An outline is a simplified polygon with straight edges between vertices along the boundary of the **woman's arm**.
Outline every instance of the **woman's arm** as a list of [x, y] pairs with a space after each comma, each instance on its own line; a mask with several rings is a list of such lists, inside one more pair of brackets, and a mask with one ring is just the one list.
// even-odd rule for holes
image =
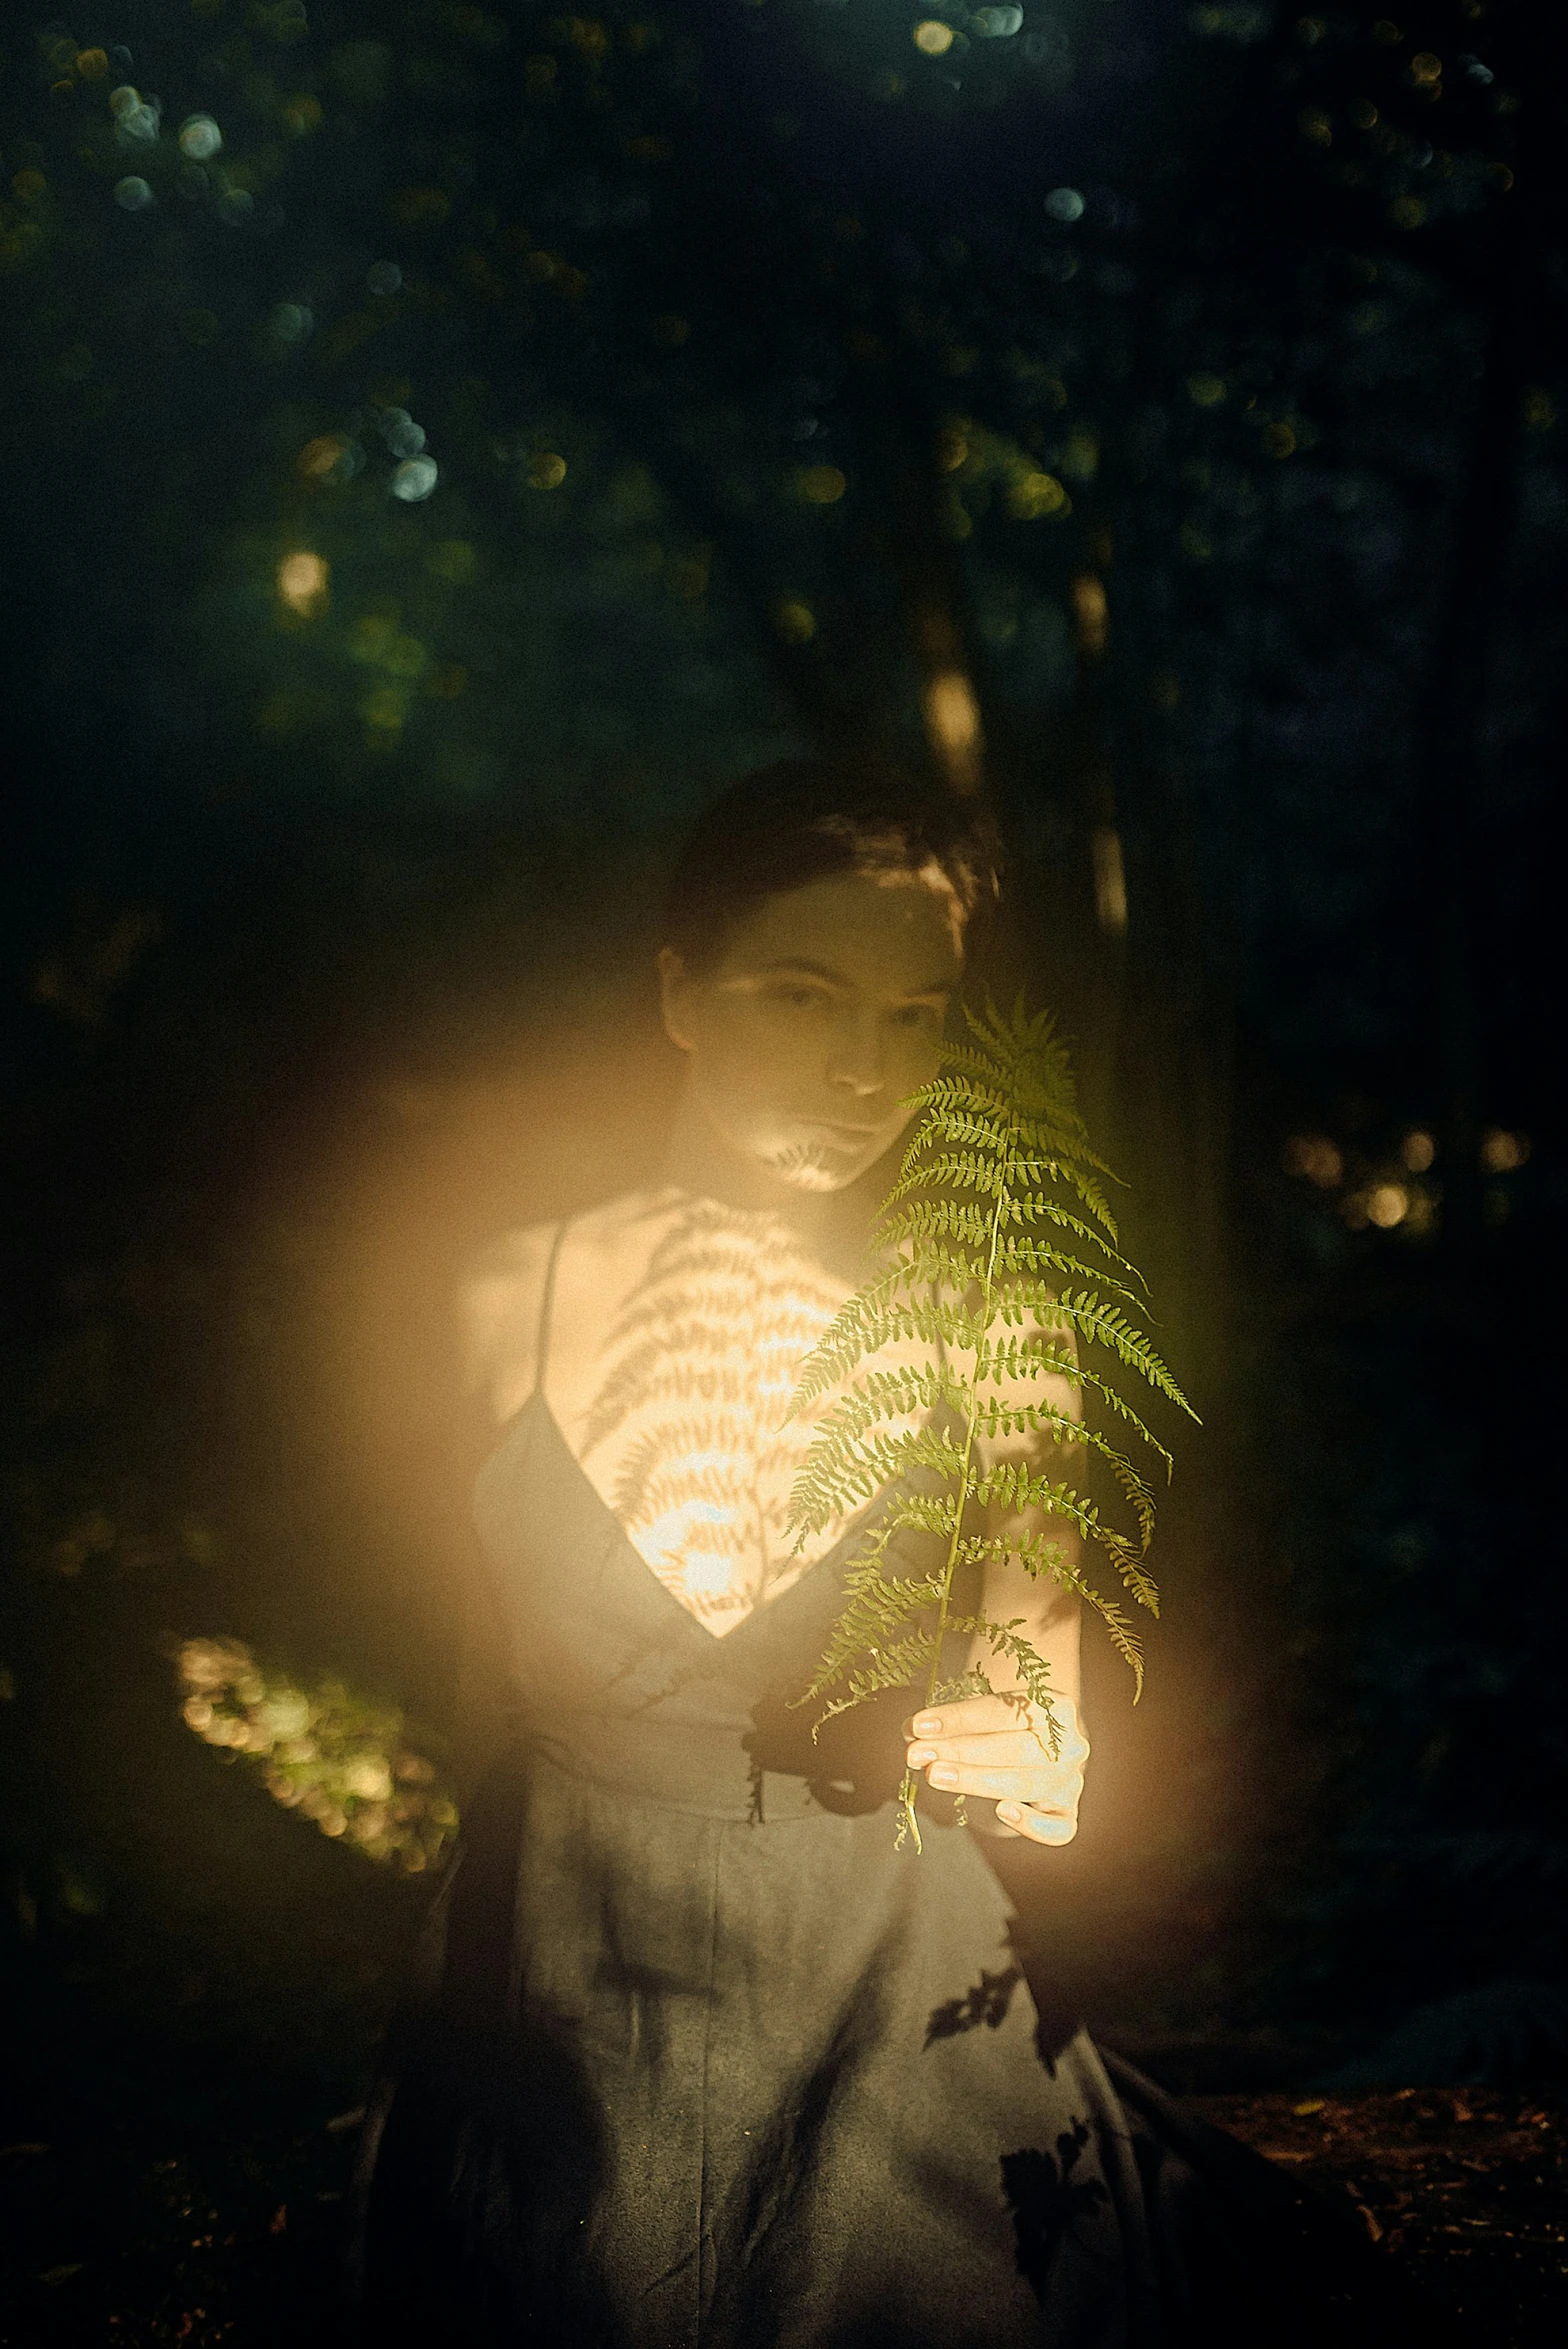
[[538, 1322], [554, 1227], [545, 1224], [509, 1234], [489, 1246], [459, 1287], [458, 1304], [463, 1340], [466, 1392], [482, 1400], [498, 1424], [512, 1418], [531, 1394], [535, 1380]]

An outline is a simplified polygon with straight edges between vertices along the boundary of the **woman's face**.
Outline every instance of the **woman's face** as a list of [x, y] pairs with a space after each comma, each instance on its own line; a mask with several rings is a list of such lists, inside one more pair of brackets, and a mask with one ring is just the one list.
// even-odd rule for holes
[[731, 1146], [796, 1189], [817, 1192], [841, 1190], [869, 1168], [898, 1137], [907, 1120], [904, 1099], [935, 1073], [947, 1002], [960, 977], [962, 957], [953, 901], [947, 892], [914, 877], [849, 873], [770, 897], [734, 926], [721, 960], [704, 975], [690, 974], [672, 949], [660, 954], [665, 1026], [673, 1041], [690, 1055], [691, 1083], [709, 1119]]

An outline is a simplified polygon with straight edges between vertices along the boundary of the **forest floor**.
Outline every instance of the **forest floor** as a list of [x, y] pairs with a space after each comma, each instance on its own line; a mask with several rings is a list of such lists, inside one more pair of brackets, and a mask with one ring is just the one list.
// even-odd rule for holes
[[[181, 2346], [185, 2349], [304, 2349], [345, 2337], [338, 2290], [343, 2204], [358, 2114], [340, 2114], [309, 2130], [216, 2128], [196, 2143], [136, 2127], [0, 2145], [0, 2343], [4, 2349]], [[1425, 2090], [1329, 2097], [1254, 2094], [1190, 2097], [1186, 2103], [1335, 2200], [1351, 2199], [1370, 2237], [1412, 2272], [1429, 2296], [1493, 2349], [1556, 2349], [1568, 2336], [1568, 2098], [1552, 2094]]]
[[1568, 2338], [1568, 2101], [1559, 2087], [1537, 2096], [1484, 2089], [1426, 2089], [1334, 2096], [1267, 2094], [1206, 2095], [1183, 2102], [1335, 2200], [1349, 2197], [1371, 2239], [1408, 2269], [1426, 2296], [1492, 2349], [1555, 2349]]

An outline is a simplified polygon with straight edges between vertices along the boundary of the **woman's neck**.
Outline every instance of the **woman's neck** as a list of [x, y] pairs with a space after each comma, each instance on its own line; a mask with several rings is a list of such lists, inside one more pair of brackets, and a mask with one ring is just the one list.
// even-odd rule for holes
[[875, 1212], [891, 1178], [883, 1161], [840, 1191], [813, 1193], [799, 1189], [729, 1143], [709, 1117], [689, 1082], [683, 1090], [661, 1168], [663, 1185], [746, 1212], [771, 1214], [791, 1229], [821, 1262], [841, 1268], [852, 1277], [858, 1274]]

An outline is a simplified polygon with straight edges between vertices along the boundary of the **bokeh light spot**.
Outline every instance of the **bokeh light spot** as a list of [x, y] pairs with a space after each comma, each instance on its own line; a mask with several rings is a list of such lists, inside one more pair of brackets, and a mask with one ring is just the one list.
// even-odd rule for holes
[[208, 1746], [249, 1757], [273, 1801], [311, 1822], [329, 1839], [345, 1839], [372, 1860], [417, 1875], [442, 1857], [458, 1830], [458, 1809], [429, 1760], [405, 1744], [401, 1712], [360, 1698], [339, 1681], [326, 1679], [308, 1691], [266, 1671], [238, 1640], [206, 1638], [185, 1641], [178, 1656], [182, 1720]]
[[1064, 186], [1054, 190], [1045, 198], [1045, 210], [1051, 218], [1065, 224], [1074, 223], [1083, 217], [1086, 208], [1084, 196], [1076, 189]]
[[567, 474], [566, 461], [557, 452], [543, 451], [535, 454], [530, 458], [527, 469], [527, 480], [530, 487], [542, 490], [552, 490], [561, 485]]
[[123, 145], [155, 145], [160, 129], [160, 115], [156, 105], [142, 100], [134, 91], [130, 94], [134, 102], [117, 109], [115, 136]]
[[182, 126], [178, 135], [178, 143], [181, 153], [189, 160], [200, 163], [206, 162], [222, 149], [223, 139], [219, 126], [211, 116], [204, 114], [190, 116]]
[[352, 445], [345, 435], [338, 434], [319, 435], [307, 443], [297, 459], [297, 471], [307, 480], [322, 482], [344, 477]]
[[1408, 1210], [1409, 1198], [1405, 1186], [1395, 1183], [1382, 1183], [1373, 1187], [1366, 1196], [1365, 1207], [1368, 1219], [1377, 1229], [1392, 1230], [1404, 1221]]
[[962, 757], [973, 753], [978, 747], [981, 729], [980, 712], [970, 680], [962, 671], [955, 668], [941, 671], [930, 678], [925, 689], [924, 702], [927, 724], [933, 739], [944, 752]]
[[1481, 1163], [1488, 1172], [1499, 1173], [1515, 1171], [1526, 1163], [1530, 1155], [1530, 1140], [1525, 1134], [1493, 1128], [1486, 1133], [1481, 1146]]
[[1010, 484], [1006, 494], [1007, 512], [1015, 519], [1032, 520], [1070, 511], [1070, 500], [1060, 480], [1044, 470], [1029, 470]]
[[1342, 1181], [1344, 1169], [1342, 1153], [1332, 1140], [1323, 1135], [1310, 1133], [1290, 1137], [1284, 1146], [1283, 1161], [1286, 1173], [1307, 1179], [1320, 1189], [1333, 1189]]
[[923, 54], [934, 57], [945, 55], [952, 47], [956, 36], [953, 28], [940, 20], [926, 18], [913, 28], [912, 37], [914, 44]]
[[845, 494], [847, 483], [844, 473], [836, 466], [823, 464], [802, 469], [796, 477], [797, 493], [804, 502], [821, 506], [837, 503]]
[[156, 201], [152, 188], [145, 178], [133, 175], [123, 178], [116, 183], [114, 190], [114, 200], [121, 209], [131, 213], [137, 213], [152, 207]]
[[430, 457], [421, 455], [407, 459], [397, 466], [390, 485], [392, 495], [404, 503], [420, 502], [429, 497], [436, 487], [439, 475], [438, 465]]
[[811, 641], [817, 633], [817, 621], [809, 605], [797, 598], [784, 598], [775, 606], [774, 622], [777, 633], [786, 642], [799, 645]]
[[400, 459], [409, 459], [419, 456], [425, 449], [427, 436], [423, 428], [414, 421], [407, 410], [400, 406], [389, 406], [383, 410], [378, 421], [378, 428], [387, 447], [394, 456]]
[[329, 567], [325, 559], [314, 552], [299, 550], [286, 555], [277, 566], [276, 585], [281, 600], [290, 611], [304, 618], [313, 617], [325, 604], [329, 580]]

